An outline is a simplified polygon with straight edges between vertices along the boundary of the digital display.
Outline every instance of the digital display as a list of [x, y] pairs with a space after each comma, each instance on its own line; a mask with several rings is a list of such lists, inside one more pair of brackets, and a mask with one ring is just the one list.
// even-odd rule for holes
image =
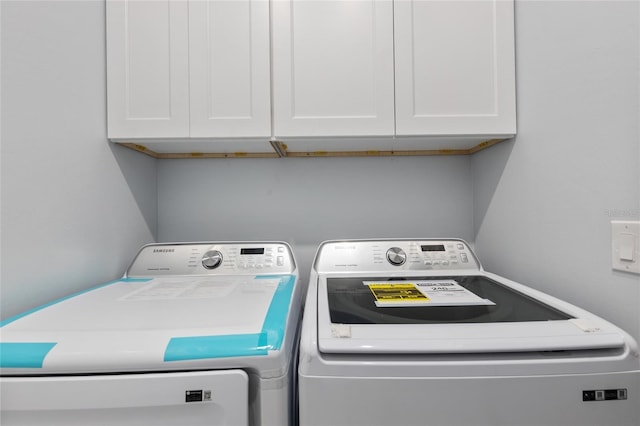
[[424, 252], [432, 252], [436, 251], [438, 252], [442, 251], [446, 251], [444, 245], [421, 245], [421, 250]]
[[264, 254], [264, 248], [242, 248], [240, 254], [243, 255], [260, 255]]

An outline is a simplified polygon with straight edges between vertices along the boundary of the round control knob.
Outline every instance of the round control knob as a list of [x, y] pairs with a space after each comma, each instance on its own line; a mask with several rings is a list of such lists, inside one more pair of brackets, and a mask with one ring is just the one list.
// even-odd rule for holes
[[387, 251], [386, 255], [387, 259], [391, 264], [395, 266], [399, 266], [405, 263], [406, 259], [406, 253], [401, 248], [397, 247], [392, 247]]
[[205, 253], [202, 259], [202, 265], [207, 269], [214, 269], [218, 267], [222, 263], [223, 257], [221, 252], [217, 250], [212, 250]]

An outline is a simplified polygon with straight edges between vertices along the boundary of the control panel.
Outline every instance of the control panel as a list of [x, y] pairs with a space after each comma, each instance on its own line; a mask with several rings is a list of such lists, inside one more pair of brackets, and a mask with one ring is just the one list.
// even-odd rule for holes
[[361, 272], [389, 272], [402, 270], [425, 271], [480, 270], [480, 264], [469, 246], [464, 240], [456, 239], [426, 239], [422, 240], [370, 240], [336, 241], [325, 242], [320, 248], [316, 260], [315, 267], [318, 272], [354, 271]]
[[148, 277], [181, 275], [252, 275], [282, 273], [292, 273], [295, 269], [295, 263], [290, 246], [280, 242], [258, 243], [186, 243], [152, 244], [144, 246], [137, 255], [126, 273], [128, 277]]

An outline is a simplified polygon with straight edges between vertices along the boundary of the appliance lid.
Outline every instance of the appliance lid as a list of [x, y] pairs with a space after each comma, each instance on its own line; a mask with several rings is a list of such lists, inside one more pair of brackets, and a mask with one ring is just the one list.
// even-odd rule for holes
[[297, 275], [293, 274], [272, 274], [251, 276], [224, 276], [125, 278], [55, 302], [1, 322], [0, 365], [3, 374], [22, 372], [33, 374], [162, 370], [183, 368], [192, 361], [203, 360], [210, 362], [241, 357], [259, 358], [280, 350], [285, 337], [286, 325]]
[[364, 276], [320, 277], [318, 291], [318, 342], [320, 351], [327, 353], [460, 353], [546, 351], [617, 348], [624, 346], [624, 337], [612, 326], [594, 317], [587, 319], [555, 299], [542, 300], [523, 286], [516, 287], [492, 278], [492, 274], [478, 273], [474, 275], [381, 277]]

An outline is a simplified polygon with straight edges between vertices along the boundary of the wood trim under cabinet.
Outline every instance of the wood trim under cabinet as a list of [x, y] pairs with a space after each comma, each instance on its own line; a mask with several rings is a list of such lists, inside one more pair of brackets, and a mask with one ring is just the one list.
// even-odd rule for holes
[[439, 156], [462, 155], [471, 155], [490, 147], [507, 139], [490, 139], [468, 149], [442, 149], [420, 150], [390, 150], [386, 151], [378, 150], [350, 151], [330, 151], [294, 152], [288, 151], [285, 143], [278, 141], [271, 141], [270, 143], [275, 152], [244, 152], [240, 151], [231, 153], [217, 153], [199, 152], [177, 153], [162, 153], [156, 152], [148, 148], [141, 144], [125, 142], [116, 142], [123, 146], [145, 154], [157, 159], [182, 159], [205, 158], [293, 158], [316, 157], [374, 157], [397, 156]]
[[231, 153], [217, 153], [199, 152], [177, 153], [162, 153], [156, 152], [140, 144], [124, 142], [117, 142], [118, 144], [123, 146], [145, 154], [157, 159], [185, 159], [208, 158], [279, 158], [278, 152], [244, 152], [240, 151]]

